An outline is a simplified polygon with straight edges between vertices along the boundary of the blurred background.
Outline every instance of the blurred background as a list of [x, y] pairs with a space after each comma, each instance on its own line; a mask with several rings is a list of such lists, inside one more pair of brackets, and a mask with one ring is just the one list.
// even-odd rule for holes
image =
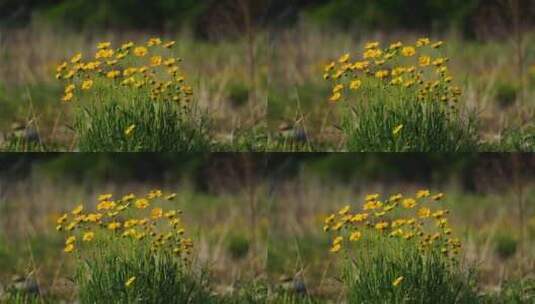
[[445, 207], [451, 211], [452, 228], [463, 243], [463, 259], [471, 265], [477, 265], [478, 288], [486, 292], [497, 291], [510, 281], [530, 279], [535, 270], [535, 156], [530, 154], [330, 154], [163, 154], [0, 154], [0, 283], [8, 286], [13, 275], [33, 275], [41, 289], [51, 294], [69, 296], [73, 291], [61, 283], [72, 276], [73, 259], [60, 253], [63, 247], [63, 235], [55, 231], [55, 218], [82, 202], [93, 208], [100, 193], [113, 193], [118, 196], [132, 192], [141, 195], [155, 188], [178, 193], [172, 205], [183, 210], [187, 229], [196, 244], [195, 257], [198, 263], [208, 267], [217, 291], [223, 293], [252, 280], [262, 280], [276, 284], [299, 279], [315, 297], [336, 299], [341, 287], [336, 279], [340, 264], [328, 252], [330, 236], [322, 232], [322, 223], [325, 216], [345, 205], [360, 206], [366, 194], [378, 192], [387, 195], [399, 193], [410, 195], [423, 188], [446, 193]]
[[[452, 73], [465, 90], [463, 102], [480, 115], [482, 138], [490, 143], [505, 141], [503, 150], [533, 150], [533, 124], [535, 81], [535, 37], [533, 33], [535, 4], [532, 0], [310, 0], [161, 0], [147, 1], [125, 0], [0, 0], [0, 7], [0, 123], [0, 142], [19, 137], [45, 144], [48, 150], [72, 150], [74, 139], [71, 125], [72, 105], [58, 105], [62, 87], [54, 78], [54, 65], [77, 52], [91, 53], [97, 41], [120, 43], [127, 40], [142, 42], [155, 35], [177, 40], [176, 55], [184, 59], [183, 68], [195, 90], [198, 103], [209, 112], [215, 121], [213, 131], [222, 142], [233, 134], [252, 130], [253, 134], [287, 133], [305, 131], [312, 142], [333, 148], [339, 145], [341, 135], [336, 127], [338, 110], [327, 103], [329, 84], [322, 79], [322, 65], [346, 52], [357, 53], [366, 40], [379, 40], [385, 43], [399, 40], [413, 42], [422, 35], [447, 41], [445, 52], [451, 59]], [[509, 139], [508, 135], [513, 132], [519, 136]]]

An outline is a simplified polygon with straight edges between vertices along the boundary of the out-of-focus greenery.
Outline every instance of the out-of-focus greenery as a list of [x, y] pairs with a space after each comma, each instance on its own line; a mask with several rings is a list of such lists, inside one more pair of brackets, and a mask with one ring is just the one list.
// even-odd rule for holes
[[[535, 161], [529, 154], [513, 156], [502, 154], [448, 154], [436, 153], [414, 154], [410, 153], [398, 154], [379, 154], [373, 153], [351, 154], [316, 153], [304, 154], [247, 154], [221, 153], [215, 154], [205, 153], [138, 153], [124, 154], [117, 158], [114, 154], [101, 153], [97, 154], [84, 153], [70, 154], [15, 154], [0, 154], [0, 178], [4, 177], [13, 180], [24, 178], [33, 173], [51, 180], [60, 181], [64, 179], [96, 185], [110, 181], [153, 182], [157, 183], [177, 181], [185, 179], [193, 183], [197, 190], [204, 191], [222, 183], [232, 189], [233, 183], [246, 182], [252, 178], [267, 179], [278, 182], [304, 174], [348, 184], [356, 184], [367, 181], [382, 182], [386, 183], [401, 179], [409, 183], [424, 183], [445, 186], [454, 181], [458, 186], [467, 191], [476, 191], [478, 183], [491, 182], [489, 176], [509, 176], [515, 157], [525, 164], [524, 173], [531, 171]], [[235, 169], [220, 177], [217, 173], [224, 171], [231, 167]]]
[[[234, 20], [237, 24], [244, 20], [242, 5], [249, 6], [254, 21], [262, 25], [270, 24], [294, 23], [303, 15], [316, 22], [324, 24], [334, 24], [345, 26], [357, 25], [363, 29], [369, 28], [392, 29], [448, 29], [454, 27], [470, 32], [473, 20], [479, 20], [479, 16], [493, 15], [489, 11], [499, 12], [504, 10], [499, 1], [468, 0], [378, 0], [374, 1], [362, 0], [257, 0], [164, 0], [142, 1], [120, 0], [113, 1], [103, 0], [68, 0], [58, 1], [46, 0], [42, 1], [34, 0], [5, 0], [0, 2], [0, 24], [24, 24], [36, 17], [62, 24], [66, 24], [80, 28], [100, 28], [104, 27], [169, 29], [185, 24], [194, 25], [201, 31], [207, 28], [207, 23]], [[519, 4], [523, 12], [528, 12], [531, 8], [529, 1], [521, 0]], [[223, 14], [226, 18], [217, 18]]]

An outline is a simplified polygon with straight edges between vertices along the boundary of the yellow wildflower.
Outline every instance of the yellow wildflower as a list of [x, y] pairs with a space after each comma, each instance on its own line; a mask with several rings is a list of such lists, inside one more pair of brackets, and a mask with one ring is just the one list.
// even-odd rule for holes
[[177, 43], [174, 41], [170, 41], [165, 43], [164, 42], [163, 47], [168, 48], [174, 47], [173, 46]]
[[404, 278], [405, 277], [401, 276], [399, 277], [393, 281], [392, 285], [395, 287], [399, 286], [403, 280]]
[[83, 241], [88, 242], [92, 241], [94, 238], [94, 233], [92, 232], [86, 232], [83, 236]]
[[74, 244], [70, 244], [66, 245], [63, 251], [66, 253], [72, 253], [75, 249], [75, 248]]
[[333, 102], [337, 102], [342, 98], [342, 94], [338, 92], [336, 93], [334, 93], [329, 99], [329, 101]]
[[145, 47], [136, 47], [134, 50], [134, 55], [138, 57], [143, 57], [148, 53], [148, 49]]
[[101, 42], [97, 44], [97, 49], [106, 49], [111, 47], [111, 42]]
[[161, 65], [163, 60], [161, 56], [154, 56], [150, 58], [151, 65], [152, 67], [156, 67]]
[[403, 47], [401, 51], [401, 54], [406, 57], [411, 57], [415, 55], [416, 53], [416, 51], [414, 47], [408, 46], [407, 47]]
[[150, 206], [150, 204], [148, 200], [146, 199], [137, 199], [135, 203], [136, 208], [140, 209], [144, 209]]
[[405, 125], [402, 124], [398, 125], [398, 126], [394, 128], [392, 132], [393, 136], [397, 136], [400, 133], [404, 126]]
[[416, 196], [417, 199], [428, 197], [430, 195], [430, 191], [425, 189], [426, 190], [421, 190], [417, 191]]
[[148, 47], [155, 46], [162, 44], [162, 42], [160, 38], [151, 38], [147, 43]]
[[357, 241], [362, 238], [362, 233], [359, 231], [356, 231], [352, 232], [349, 238], [350, 241]]
[[134, 124], [130, 125], [130, 126], [126, 128], [124, 132], [125, 136], [130, 136], [133, 132], [136, 127], [136, 126], [137, 125]]
[[152, 219], [156, 219], [155, 220], [159, 219], [163, 217], [163, 209], [161, 208], [155, 208], [151, 211], [151, 215]]
[[348, 62], [350, 58], [350, 54], [348, 53], [347, 53], [343, 55], [339, 58], [338, 62], [339, 60], [339, 63], [346, 63]]
[[420, 47], [425, 46], [430, 44], [430, 39], [428, 38], [422, 38], [418, 39], [418, 40], [416, 44], [417, 47]]
[[349, 204], [348, 206], [347, 204], [346, 206], [339, 210], [339, 214], [341, 215], [345, 215], [349, 212], [350, 208]]
[[82, 90], [87, 90], [91, 89], [91, 88], [93, 85], [93, 80], [88, 79], [84, 81], [83, 80], [82, 87], [81, 85]]
[[350, 83], [350, 89], [353, 90], [357, 90], [361, 87], [362, 83], [362, 81], [358, 79], [354, 80]]
[[431, 215], [431, 211], [430, 209], [426, 207], [423, 207], [419, 209], [417, 213], [420, 218], [427, 218]]
[[404, 199], [402, 202], [403, 207], [409, 209], [415, 207], [417, 203], [416, 202], [415, 200], [411, 198], [406, 198], [408, 199]]
[[136, 278], [134, 275], [133, 277], [129, 278], [125, 283], [125, 287], [130, 288], [128, 287], [132, 287], [130, 286], [135, 282]]
[[375, 49], [379, 47], [380, 46], [379, 42], [375, 41], [371, 41], [373, 42], [367, 42], [365, 45], [365, 49], [367, 50], [371, 49]]
[[65, 94], [62, 98], [62, 101], [65, 102], [70, 102], [73, 98], [74, 97], [73, 93], [69, 93]]
[[82, 54], [80, 53], [78, 53], [74, 55], [71, 59], [71, 63], [75, 64], [76, 63], [80, 62], [82, 58]]

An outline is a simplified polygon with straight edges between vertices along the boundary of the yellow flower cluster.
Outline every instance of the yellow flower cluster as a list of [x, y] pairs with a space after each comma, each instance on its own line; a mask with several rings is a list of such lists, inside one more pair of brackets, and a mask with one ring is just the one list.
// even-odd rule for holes
[[412, 197], [405, 197], [401, 194], [393, 195], [386, 199], [382, 200], [379, 194], [370, 194], [366, 196], [361, 210], [351, 213], [351, 206], [347, 205], [337, 212], [325, 217], [323, 231], [335, 233], [329, 252], [336, 253], [342, 250], [345, 242], [357, 242], [367, 234], [378, 234], [382, 237], [395, 238], [408, 241], [417, 241], [418, 248], [423, 251], [432, 248], [437, 248], [446, 256], [453, 257], [458, 254], [461, 246], [459, 239], [451, 237], [452, 231], [448, 218], [449, 210], [437, 208], [439, 202], [443, 200], [444, 194], [440, 193], [432, 195], [429, 190], [420, 190]]
[[155, 200], [166, 201], [173, 200], [177, 194], [165, 194], [160, 190], [153, 190], [141, 198], [133, 194], [126, 195], [119, 199], [113, 199], [113, 194], [103, 194], [98, 197], [98, 203], [94, 212], [86, 212], [83, 204], [78, 205], [69, 213], [65, 213], [57, 219], [56, 230], [63, 231], [67, 234], [63, 251], [67, 253], [73, 253], [82, 243], [90, 243], [99, 235], [110, 235], [115, 238], [127, 238], [137, 241], [149, 241], [151, 245], [151, 250], [155, 252], [167, 252], [185, 258], [190, 255], [193, 244], [191, 239], [184, 237], [185, 230], [182, 223], [180, 210], [165, 210], [159, 207], [153, 206]]
[[451, 85], [453, 78], [450, 74], [447, 64], [449, 58], [440, 55], [438, 50], [445, 44], [441, 41], [432, 43], [429, 38], [419, 38], [414, 45], [405, 45], [401, 42], [394, 43], [387, 47], [382, 48], [379, 42], [367, 42], [361, 57], [353, 60], [349, 53], [342, 55], [337, 61], [333, 61], [325, 65], [323, 78], [333, 83], [332, 94], [329, 99], [332, 103], [342, 101], [346, 92], [360, 90], [366, 80], [374, 80], [385, 86], [391, 86], [403, 88], [415, 88], [418, 93], [418, 101], [432, 100], [455, 104], [462, 92], [459, 87]]
[[98, 81], [109, 81], [113, 84], [138, 90], [149, 90], [151, 100], [182, 101], [188, 102], [193, 94], [192, 88], [185, 83], [185, 78], [179, 66], [181, 59], [164, 55], [170, 53], [169, 49], [175, 45], [175, 41], [164, 42], [159, 38], [151, 38], [145, 44], [137, 45], [132, 42], [123, 43], [119, 48], [113, 49], [111, 42], [101, 42], [97, 44], [97, 50], [93, 57], [85, 60], [82, 53], [77, 53], [69, 60], [58, 65], [56, 69], [56, 79], [66, 81], [62, 101], [69, 102], [74, 101], [76, 92], [90, 91]]

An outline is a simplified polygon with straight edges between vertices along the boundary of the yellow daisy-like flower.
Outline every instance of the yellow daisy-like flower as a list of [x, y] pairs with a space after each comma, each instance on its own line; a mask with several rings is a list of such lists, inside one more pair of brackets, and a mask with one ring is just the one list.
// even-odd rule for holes
[[423, 207], [419, 209], [417, 215], [421, 218], [427, 218], [431, 216], [431, 211], [430, 209], [426, 207]]
[[161, 56], [153, 56], [152, 58], [151, 56], [150, 62], [152, 67], [156, 67], [161, 65], [163, 60]]
[[392, 282], [392, 285], [395, 287], [399, 286], [403, 280], [404, 278], [405, 277], [401, 276], [399, 277]]
[[132, 277], [128, 279], [125, 283], [125, 287], [129, 288], [130, 287], [131, 287], [134, 282], [135, 282], [136, 278], [137, 277], [133, 276]]
[[380, 222], [376, 224], [375, 225], [375, 229], [382, 231], [383, 230], [387, 228], [388, 228], [389, 224], [388, 222]]
[[94, 81], [89, 79], [84, 81], [83, 80], [82, 87], [81, 85], [82, 90], [90, 90], [92, 87], [94, 82], [92, 82]]
[[381, 79], [385, 78], [389, 76], [389, 71], [387, 70], [380, 70], [375, 73], [375, 77]]
[[117, 222], [112, 222], [108, 224], [107, 227], [108, 230], [114, 231], [120, 228], [121, 227], [121, 223]]
[[417, 191], [416, 196], [417, 199], [424, 198], [430, 196], [430, 191], [425, 189], [426, 190], [421, 190]]
[[130, 126], [126, 128], [124, 132], [125, 136], [130, 136], [133, 132], [135, 130], [136, 126], [137, 125], [134, 124], [130, 125]]
[[342, 96], [343, 95], [339, 92], [337, 92], [333, 94], [329, 99], [330, 102], [337, 102], [341, 100]]
[[433, 44], [432, 45], [431, 47], [435, 49], [437, 49], [443, 46], [444, 42], [443, 41], [439, 41]]
[[114, 51], [110, 49], [101, 49], [97, 51], [95, 55], [95, 59], [103, 59], [110, 58], [114, 55]]
[[151, 38], [147, 43], [147, 44], [149, 47], [156, 46], [162, 44], [162, 42], [160, 38]]
[[66, 253], [72, 253], [75, 249], [75, 248], [74, 244], [70, 244], [66, 245], [63, 251]]
[[71, 236], [67, 238], [65, 244], [66, 245], [74, 244], [76, 242], [76, 238], [75, 236]]
[[66, 214], [63, 214], [62, 216], [58, 218], [56, 222], [58, 223], [56, 224], [62, 224], [66, 222], [68, 218], [68, 214], [64, 213]]
[[428, 38], [422, 38], [418, 39], [418, 40], [416, 44], [417, 47], [420, 47], [425, 46], [430, 44], [430, 39]]
[[165, 43], [164, 42], [163, 47], [167, 48], [171, 48], [177, 43], [174, 41], [170, 41]]
[[141, 209], [145, 209], [151, 205], [147, 199], [137, 199], [135, 203], [136, 208]]
[[400, 133], [404, 126], [405, 125], [402, 124], [398, 125], [398, 126], [394, 128], [392, 132], [393, 136], [397, 136]]
[[430, 65], [431, 63], [431, 57], [429, 56], [420, 56], [419, 59], [419, 63], [421, 67], [426, 67]]
[[437, 194], [431, 197], [432, 200], [437, 201], [438, 201], [444, 198], [444, 194], [442, 193], [438, 193], [440, 194]]
[[82, 54], [80, 53], [78, 53], [74, 55], [71, 59], [71, 63], [75, 64], [81, 61], [82, 57]]
[[347, 204], [346, 206], [339, 210], [339, 214], [341, 215], [345, 215], [349, 212], [350, 208], [349, 204], [348, 206]]
[[350, 54], [348, 53], [347, 53], [343, 55], [339, 58], [338, 62], [339, 60], [339, 63], [346, 63], [348, 62], [350, 58]]
[[383, 53], [380, 49], [370, 49], [366, 51], [365, 51], [363, 55], [364, 59], [375, 59], [381, 57]]
[[411, 57], [415, 55], [416, 53], [416, 51], [414, 47], [408, 46], [407, 47], [403, 47], [401, 51], [401, 54], [406, 57]]
[[97, 49], [106, 49], [111, 47], [111, 42], [101, 42], [97, 44]]
[[134, 50], [134, 55], [138, 57], [143, 57], [148, 54], [148, 49], [145, 47], [139, 46], [141, 47], [136, 47]]
[[361, 87], [362, 83], [362, 81], [358, 79], [354, 80], [350, 83], [350, 89], [353, 90], [357, 90]]
[[361, 239], [362, 235], [363, 234], [359, 231], [356, 231], [352, 233], [351, 234], [349, 238], [350, 241], [357, 241]]
[[379, 47], [380, 46], [379, 42], [375, 41], [371, 41], [373, 42], [367, 42], [365, 45], [365, 49], [367, 50], [371, 49], [375, 49]]
[[405, 208], [409, 209], [414, 208], [417, 204], [416, 200], [415, 200], [411, 198], [407, 198], [402, 201], [402, 206]]
[[341, 249], [342, 248], [341, 244], [336, 244], [332, 246], [330, 250], [331, 253], [338, 253]]
[[78, 215], [82, 212], [84, 208], [82, 204], [78, 205], [75, 209], [72, 210], [72, 214], [74, 215]]
[[83, 236], [83, 241], [85, 242], [89, 242], [93, 240], [94, 238], [94, 232], [86, 232]]
[[161, 208], [155, 208], [151, 211], [151, 215], [152, 219], [156, 219], [155, 220], [159, 219], [163, 217], [163, 209]]
[[120, 71], [114, 70], [110, 71], [106, 74], [106, 77], [110, 79], [114, 79], [120, 76]]

